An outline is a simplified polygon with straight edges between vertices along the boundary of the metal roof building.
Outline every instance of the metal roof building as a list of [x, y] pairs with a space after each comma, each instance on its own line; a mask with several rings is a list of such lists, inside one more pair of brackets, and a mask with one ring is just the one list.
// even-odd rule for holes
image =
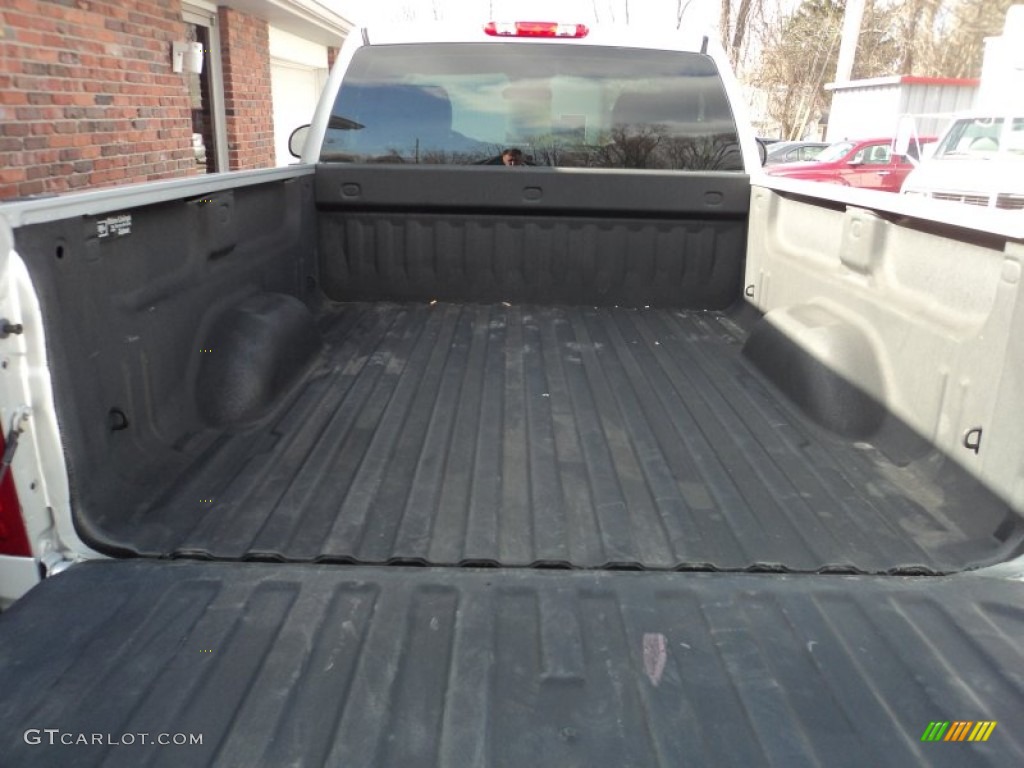
[[918, 117], [917, 124], [919, 135], [937, 135], [942, 131], [952, 113], [972, 108], [980, 80], [910, 76], [905, 75], [851, 81], [826, 85], [826, 89], [834, 92], [826, 137], [827, 141], [894, 135], [900, 116], [907, 115]]

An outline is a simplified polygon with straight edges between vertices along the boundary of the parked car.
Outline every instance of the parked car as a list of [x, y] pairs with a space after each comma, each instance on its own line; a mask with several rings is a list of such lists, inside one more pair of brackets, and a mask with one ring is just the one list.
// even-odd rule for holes
[[765, 167], [770, 166], [798, 162], [804, 162], [815, 160], [820, 153], [830, 145], [825, 142], [799, 141], [785, 141], [772, 144], [768, 149]]
[[841, 141], [828, 146], [813, 161], [787, 164], [767, 168], [766, 172], [771, 175], [782, 176], [899, 193], [904, 179], [916, 166], [921, 146], [935, 141], [935, 137], [925, 137], [909, 148], [907, 155], [895, 155], [892, 150], [893, 138], [879, 138]]
[[933, 156], [907, 176], [902, 187], [903, 194], [1005, 210], [1024, 210], [1024, 116], [976, 113], [962, 116], [953, 121], [943, 136]]

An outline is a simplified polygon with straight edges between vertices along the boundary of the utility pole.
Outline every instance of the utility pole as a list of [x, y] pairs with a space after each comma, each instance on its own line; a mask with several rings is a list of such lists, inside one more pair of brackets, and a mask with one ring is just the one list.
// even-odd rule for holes
[[866, 0], [847, 0], [845, 6], [844, 20], [835, 81], [837, 83], [848, 82], [851, 78]]

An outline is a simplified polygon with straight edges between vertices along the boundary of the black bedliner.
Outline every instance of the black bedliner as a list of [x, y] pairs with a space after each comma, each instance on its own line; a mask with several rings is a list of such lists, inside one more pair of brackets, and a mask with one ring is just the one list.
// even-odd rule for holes
[[[1010, 766], [1024, 763], [1024, 614], [1021, 583], [967, 575], [937, 578], [576, 572], [137, 561], [91, 562], [45, 582], [0, 618], [0, 735], [3, 765], [34, 766], [666, 766]], [[933, 721], [996, 722], [986, 742], [921, 742]], [[142, 745], [136, 733], [202, 735], [202, 745]], [[120, 740], [131, 733], [134, 745], [60, 745], [62, 734]], [[56, 728], [58, 744], [27, 744], [25, 732]]]
[[749, 181], [740, 174], [529, 170], [514, 173], [446, 168], [391, 169], [337, 164], [304, 176], [130, 209], [131, 234], [100, 238], [98, 216], [73, 217], [18, 227], [15, 245], [27, 264], [46, 323], [47, 354], [76, 530], [86, 543], [109, 555], [405, 564], [944, 574], [1009, 559], [1021, 551], [1022, 518], [920, 438], [904, 440], [882, 403], [865, 403], [856, 386], [873, 380], [864, 370], [844, 385], [761, 317], [758, 332], [734, 310], [743, 304]]
[[685, 310], [403, 303], [332, 304], [319, 319], [326, 348], [318, 362], [275, 413], [248, 429], [207, 430], [180, 448], [180, 465], [159, 465], [149, 496], [127, 508], [108, 504], [90, 520], [89, 537], [103, 550], [143, 554], [232, 559], [522, 566], [686, 568], [693, 569], [944, 573], [1007, 559], [1020, 544], [1020, 518], [960, 470], [934, 454], [900, 469], [870, 445], [841, 439], [805, 419], [739, 352], [747, 332], [727, 313]]

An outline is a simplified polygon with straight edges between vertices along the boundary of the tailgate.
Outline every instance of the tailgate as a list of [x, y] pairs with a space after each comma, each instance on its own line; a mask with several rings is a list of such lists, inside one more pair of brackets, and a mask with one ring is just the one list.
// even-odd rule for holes
[[[1024, 584], [966, 575], [939, 578], [402, 568], [244, 563], [112, 561], [83, 564], [45, 582], [0, 618], [0, 750], [5, 765], [455, 766], [904, 765], [1020, 765], [1024, 759]], [[949, 740], [922, 741], [935, 722], [948, 723]]]

